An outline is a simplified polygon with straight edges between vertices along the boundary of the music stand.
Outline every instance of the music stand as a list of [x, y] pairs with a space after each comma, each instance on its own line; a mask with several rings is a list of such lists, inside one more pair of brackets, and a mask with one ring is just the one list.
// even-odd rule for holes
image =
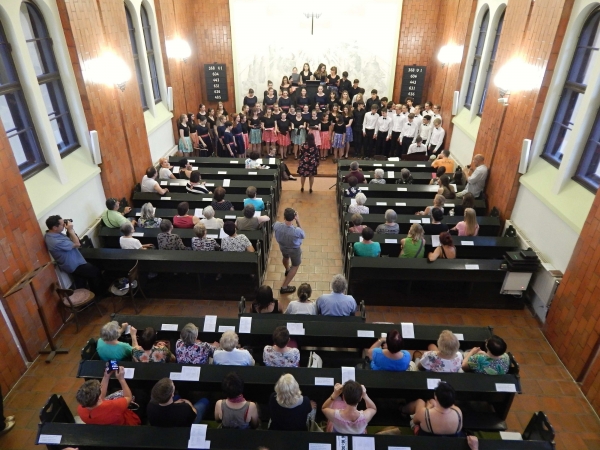
[[53, 262], [49, 262], [44, 265], [37, 268], [24, 275], [15, 285], [8, 290], [4, 296], [5, 299], [23, 289], [29, 285], [33, 294], [37, 307], [38, 313], [50, 347], [50, 349], [45, 348], [39, 351], [40, 354], [47, 354], [46, 364], [52, 361], [56, 354], [67, 354], [69, 349], [61, 348], [57, 348], [53, 341], [50, 331], [49, 331], [45, 315], [41, 306], [33, 281], [37, 274], [41, 272], [48, 267], [55, 264]]

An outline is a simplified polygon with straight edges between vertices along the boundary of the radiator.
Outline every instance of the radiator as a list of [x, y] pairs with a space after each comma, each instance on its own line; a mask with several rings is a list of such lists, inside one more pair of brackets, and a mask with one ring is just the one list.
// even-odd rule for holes
[[528, 294], [531, 304], [532, 310], [541, 321], [544, 323], [553, 298], [564, 274], [547, 261], [545, 257], [511, 220], [507, 220], [505, 224], [505, 231], [511, 224], [516, 231], [519, 242], [522, 249], [530, 248], [536, 252], [542, 264], [538, 270], [533, 276], [528, 289]]

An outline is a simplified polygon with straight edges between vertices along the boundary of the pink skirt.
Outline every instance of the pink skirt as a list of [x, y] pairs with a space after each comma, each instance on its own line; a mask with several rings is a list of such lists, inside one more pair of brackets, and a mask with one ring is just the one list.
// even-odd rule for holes
[[243, 135], [244, 145], [245, 143], [245, 148], [248, 149], [250, 148], [249, 137], [248, 133], [244, 133]]
[[309, 133], [313, 135], [315, 140], [315, 145], [319, 147], [321, 146], [321, 142], [320, 133], [318, 130], [310, 130]]
[[286, 146], [290, 145], [290, 139], [289, 134], [281, 134], [281, 133], [277, 135], [277, 143], [281, 146]]
[[263, 131], [262, 138], [263, 142], [269, 143], [273, 143], [277, 142], [277, 138], [274, 133], [273, 129], [266, 129]]
[[330, 135], [329, 131], [321, 131], [320, 134], [321, 145], [321, 149], [326, 150], [331, 148]]

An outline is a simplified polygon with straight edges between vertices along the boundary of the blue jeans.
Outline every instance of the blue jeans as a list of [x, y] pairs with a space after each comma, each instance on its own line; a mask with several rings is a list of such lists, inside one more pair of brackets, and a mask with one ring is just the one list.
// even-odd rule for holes
[[207, 410], [210, 403], [208, 399], [207, 398], [203, 398], [194, 404], [194, 408], [196, 409], [197, 413], [196, 418], [193, 423], [196, 424], [200, 424], [206, 411]]

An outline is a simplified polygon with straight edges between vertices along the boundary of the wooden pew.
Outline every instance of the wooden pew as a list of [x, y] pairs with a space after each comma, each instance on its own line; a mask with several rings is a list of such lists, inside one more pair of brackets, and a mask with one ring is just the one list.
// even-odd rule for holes
[[[370, 184], [362, 184], [358, 186], [367, 197], [388, 198], [424, 198], [432, 201], [440, 186], [434, 185], [416, 184], [408, 185], [386, 184]], [[341, 183], [338, 189], [339, 195], [343, 194], [344, 190], [349, 188], [349, 183]], [[459, 204], [463, 203], [461, 199], [448, 200]], [[455, 190], [460, 191], [464, 190], [464, 186], [457, 186]]]
[[[403, 168], [409, 169], [411, 173], [429, 173], [436, 172], [436, 169], [431, 167], [431, 161], [408, 161], [404, 160], [398, 161], [359, 160], [358, 159], [359, 167], [364, 171], [373, 171], [377, 169], [383, 169], [384, 171], [393, 170], [398, 172]], [[350, 165], [354, 160], [350, 158], [345, 160], [338, 160], [338, 171], [345, 175], [350, 171]]]
[[[371, 197], [366, 192], [367, 200], [364, 206], [368, 206], [370, 214], [384, 214], [386, 210], [390, 209], [394, 210], [397, 214], [413, 214], [419, 211], [422, 211], [429, 206], [433, 207], [433, 195], [430, 199], [424, 198], [407, 198], [403, 197], [393, 198], [381, 198]], [[486, 204], [484, 200], [475, 200], [475, 211], [478, 216], [485, 216], [487, 212]], [[342, 207], [340, 217], [347, 212], [349, 207], [354, 199], [342, 197], [340, 199]], [[449, 200], [445, 202], [444, 209], [444, 214], [449, 215], [451, 209], [457, 204], [461, 204], [463, 202], [457, 199], [458, 203], [454, 200]]]
[[[191, 165], [198, 167], [201, 172], [203, 168], [228, 168], [232, 167], [237, 168], [245, 168], [245, 158], [215, 157], [184, 157], [172, 156], [168, 158], [170, 164], [175, 167], [179, 167], [179, 161], [186, 158]], [[273, 169], [279, 169], [281, 164], [280, 158], [271, 158], [267, 157], [262, 159], [262, 164], [268, 166]]]
[[[413, 173], [411, 172], [413, 180], [413, 185], [428, 185], [432, 178], [432, 174], [429, 172], [419, 172]], [[386, 179], [386, 184], [390, 184], [395, 185], [396, 180], [400, 178], [400, 170], [395, 170], [393, 174], [390, 174], [391, 171], [385, 170], [383, 179]], [[367, 183], [371, 180], [375, 178], [374, 171], [363, 171], [363, 175], [365, 176]], [[347, 171], [343, 173], [338, 173], [338, 182], [342, 182], [345, 175], [347, 175]], [[400, 186], [407, 186], [405, 185], [397, 185]], [[361, 183], [360, 186], [364, 186]], [[368, 184], [363, 184], [366, 186]], [[391, 177], [388, 175], [392, 175]]]

